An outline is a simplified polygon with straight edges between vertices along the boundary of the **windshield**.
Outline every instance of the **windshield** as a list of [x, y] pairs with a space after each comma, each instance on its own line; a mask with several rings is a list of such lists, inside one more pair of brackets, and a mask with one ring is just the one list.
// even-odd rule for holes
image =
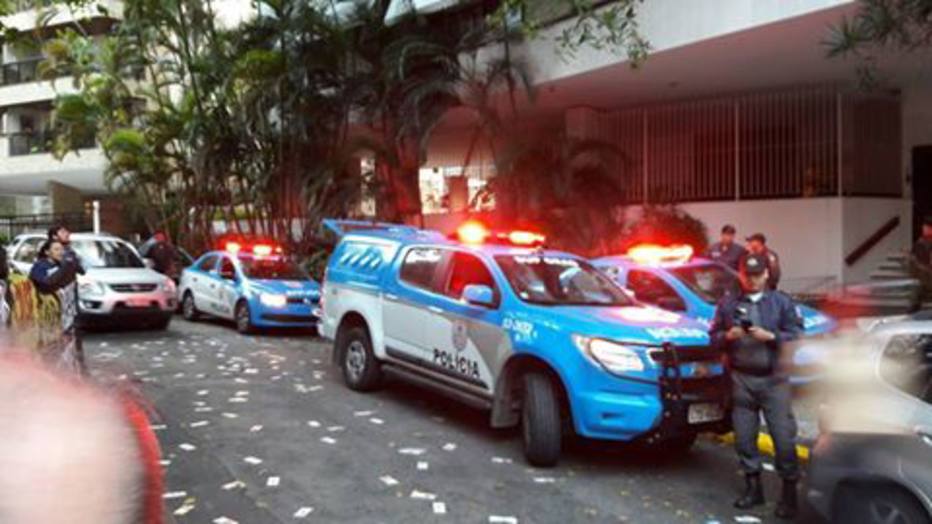
[[548, 305], [621, 306], [632, 305], [631, 300], [610, 280], [585, 261], [567, 257], [535, 255], [518, 255], [496, 256], [495, 258], [516, 294], [524, 301], [537, 304]]
[[130, 246], [122, 241], [114, 240], [104, 240], [76, 239], [71, 242], [71, 246], [79, 257], [84, 268], [141, 268], [145, 267], [144, 263]]
[[241, 256], [239, 259], [242, 269], [247, 278], [261, 280], [309, 280], [310, 278], [306, 272], [295, 263], [285, 259], [277, 258], [261, 258], [245, 257]]
[[704, 301], [710, 304], [716, 304], [726, 293], [737, 292], [739, 288], [738, 276], [719, 264], [710, 263], [698, 265], [679, 267], [671, 269], [670, 273], [683, 283]]

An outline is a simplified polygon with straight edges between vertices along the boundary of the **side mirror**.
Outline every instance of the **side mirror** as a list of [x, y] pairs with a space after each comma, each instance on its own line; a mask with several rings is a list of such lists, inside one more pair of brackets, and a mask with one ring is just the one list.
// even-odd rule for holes
[[682, 300], [677, 297], [661, 297], [657, 302], [657, 306], [665, 310], [676, 312], [685, 311], [685, 306]]
[[495, 307], [495, 303], [494, 292], [489, 286], [471, 284], [464, 287], [462, 295], [463, 299], [469, 304], [478, 306], [491, 308]]
[[234, 280], [235, 278], [235, 271], [233, 270], [221, 270], [219, 274], [221, 278], [228, 280]]
[[149, 269], [155, 269], [155, 263], [153, 259], [149, 258], [145, 258], [143, 259], [145, 267]]

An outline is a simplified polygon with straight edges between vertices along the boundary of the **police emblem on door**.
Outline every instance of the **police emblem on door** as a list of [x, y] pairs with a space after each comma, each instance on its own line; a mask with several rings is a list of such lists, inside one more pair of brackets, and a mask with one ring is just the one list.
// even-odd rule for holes
[[453, 324], [453, 330], [452, 337], [453, 345], [457, 352], [461, 352], [466, 349], [468, 342], [468, 331], [465, 322], [459, 321], [455, 321]]

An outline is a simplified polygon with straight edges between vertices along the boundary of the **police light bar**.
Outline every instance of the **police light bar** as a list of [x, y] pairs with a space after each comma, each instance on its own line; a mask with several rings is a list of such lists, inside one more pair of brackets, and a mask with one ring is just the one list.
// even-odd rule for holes
[[454, 237], [464, 244], [477, 245], [488, 243], [502, 244], [531, 247], [543, 245], [547, 237], [537, 233], [517, 230], [508, 232], [499, 232], [493, 233], [481, 223], [476, 221], [467, 221], [458, 228]]
[[227, 241], [224, 246], [224, 250], [232, 254], [237, 254], [245, 252], [251, 252], [252, 255], [260, 257], [270, 256], [274, 254], [282, 254], [284, 249], [280, 246], [274, 246], [270, 244], [256, 244], [249, 247], [235, 241]]
[[628, 258], [639, 264], [649, 266], [654, 266], [675, 265], [687, 262], [693, 256], [693, 248], [688, 245], [660, 246], [653, 244], [642, 244], [630, 248], [627, 253]]
[[225, 249], [227, 252], [235, 254], [241, 252], [242, 246], [237, 242], [230, 241], [225, 244]]

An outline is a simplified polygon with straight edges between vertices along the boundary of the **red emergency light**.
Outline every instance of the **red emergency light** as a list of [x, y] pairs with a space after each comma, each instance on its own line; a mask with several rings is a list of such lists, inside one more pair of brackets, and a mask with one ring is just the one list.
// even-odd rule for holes
[[473, 245], [478, 245], [486, 243], [506, 244], [510, 245], [531, 247], [543, 245], [546, 239], [543, 235], [534, 232], [518, 230], [507, 232], [498, 232], [494, 233], [488, 229], [485, 225], [477, 221], [470, 220], [462, 224], [456, 231], [455, 238], [464, 244]]
[[225, 244], [225, 250], [230, 253], [236, 254], [240, 252], [243, 247], [237, 242], [230, 241]]
[[642, 244], [631, 247], [627, 252], [627, 256], [634, 261], [639, 264], [650, 266], [675, 265], [687, 262], [693, 256], [693, 248], [688, 245], [684, 245], [662, 246], [654, 244]]
[[265, 243], [255, 244], [251, 246], [245, 246], [239, 242], [233, 241], [227, 241], [224, 248], [228, 253], [237, 254], [250, 251], [253, 256], [260, 257], [270, 256], [274, 254], [283, 254], [283, 247]]

